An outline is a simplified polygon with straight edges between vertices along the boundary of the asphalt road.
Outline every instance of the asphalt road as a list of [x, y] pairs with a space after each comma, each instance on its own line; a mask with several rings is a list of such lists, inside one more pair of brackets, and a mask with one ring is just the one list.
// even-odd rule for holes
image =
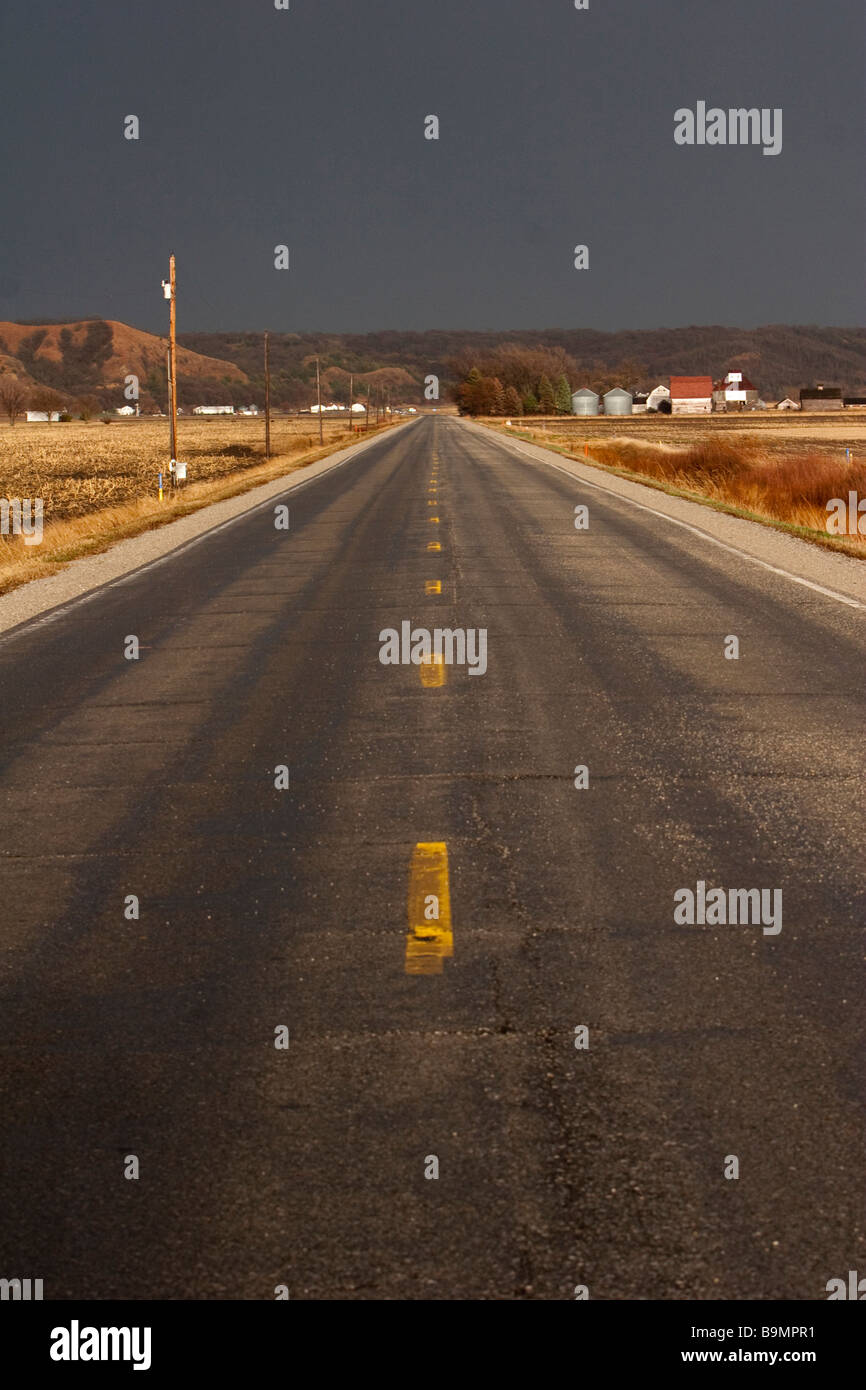
[[[460, 421], [429, 418], [384, 438], [348, 465], [288, 497], [290, 530], [276, 530], [272, 506], [255, 511], [153, 567], [0, 641], [2, 707], [1, 1276], [43, 1278], [46, 1298], [269, 1298], [284, 1284], [293, 1298], [572, 1299], [579, 1284], [594, 1298], [825, 1298], [826, 1281], [866, 1267], [863, 1166], [864, 615], [705, 543], [697, 536], [524, 458]], [[487, 671], [381, 664], [379, 632], [407, 621], [420, 628], [487, 629]], [[784, 926], [676, 924], [674, 893], [695, 885], [782, 890]], [[446, 855], [453, 954], [412, 955], [407, 906], [444, 879]], [[418, 868], [418, 844], [437, 859], [429, 879]], [[589, 530], [574, 529], [577, 504], [589, 506]], [[128, 634], [141, 641], [138, 661], [123, 657]], [[140, 919], [124, 916], [128, 895], [139, 897]], [[724, 657], [728, 636], [739, 637], [739, 660]], [[589, 786], [575, 788], [575, 766], [588, 767]]]

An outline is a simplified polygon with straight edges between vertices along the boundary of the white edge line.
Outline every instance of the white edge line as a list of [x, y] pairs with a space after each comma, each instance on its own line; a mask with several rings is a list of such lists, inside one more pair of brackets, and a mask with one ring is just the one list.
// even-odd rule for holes
[[[601, 484], [584, 478], [559, 464], [545, 458], [537, 459], [520, 444], [504, 436], [500, 436], [511, 447], [517, 449], [535, 462], [540, 462], [560, 472], [581, 484], [586, 484], [687, 530], [716, 546], [823, 595], [856, 609], [866, 610], [866, 604], [774, 565], [715, 537], [701, 528], [671, 516]], [[532, 446], [543, 450], [544, 446]]]
[[[316, 484], [323, 478], [354, 460], [359, 454], [387, 436], [382, 435], [349, 447], [351, 451], [347, 456], [323, 470], [313, 478], [299, 479], [295, 484], [290, 481], [291, 475], [286, 475], [286, 488], [250, 507], [167, 550], [164, 554], [100, 584], [41, 613], [35, 614], [0, 633], [0, 646], [39, 627], [58, 620], [70, 611], [111, 589], [129, 581], [167, 562], [225, 528], [271, 505], [287, 491], [297, 491]], [[414, 424], [418, 421], [406, 421], [406, 425]]]

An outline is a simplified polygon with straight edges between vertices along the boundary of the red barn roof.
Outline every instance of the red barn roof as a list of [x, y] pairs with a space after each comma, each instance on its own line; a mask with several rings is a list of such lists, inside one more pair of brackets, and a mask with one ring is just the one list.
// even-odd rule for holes
[[695, 399], [711, 397], [713, 392], [713, 384], [711, 376], [672, 376], [670, 388], [672, 399]]

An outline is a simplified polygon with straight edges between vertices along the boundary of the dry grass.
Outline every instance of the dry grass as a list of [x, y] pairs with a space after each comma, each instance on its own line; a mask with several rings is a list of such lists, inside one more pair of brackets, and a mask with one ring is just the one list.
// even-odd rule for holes
[[[686, 494], [733, 512], [789, 529], [815, 542], [866, 558], [866, 536], [833, 537], [827, 531], [827, 504], [833, 498], [847, 499], [850, 489], [866, 498], [866, 421], [831, 417], [769, 419], [765, 416], [735, 417], [649, 419], [641, 417], [572, 419], [522, 422], [515, 433], [570, 456], [643, 478], [668, 491]], [[846, 460], [845, 446], [852, 448], [851, 461]]]
[[53, 572], [70, 560], [105, 548], [114, 542], [161, 525], [197, 509], [301, 468], [359, 437], [340, 420], [323, 420], [325, 448], [319, 446], [318, 421], [295, 417], [272, 420], [270, 462], [264, 459], [264, 420], [213, 417], [179, 422], [179, 457], [188, 463], [188, 483], [158, 501], [157, 472], [168, 469], [168, 421], [143, 420], [59, 424], [19, 424], [0, 428], [0, 498], [44, 499], [44, 532], [41, 544], [26, 546], [20, 537], [0, 536], [0, 593]]

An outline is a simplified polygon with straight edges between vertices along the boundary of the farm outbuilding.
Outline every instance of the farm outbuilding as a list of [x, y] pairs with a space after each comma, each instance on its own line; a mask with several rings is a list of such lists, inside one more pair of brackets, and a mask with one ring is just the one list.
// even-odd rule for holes
[[572, 394], [572, 411], [575, 416], [593, 416], [599, 414], [599, 405], [600, 399], [599, 395], [588, 388], [582, 388]]
[[713, 402], [715, 410], [730, 411], [759, 408], [759, 394], [757, 389], [744, 373], [737, 371], [729, 371], [723, 379], [716, 384], [713, 390]]
[[821, 385], [811, 388], [800, 388], [800, 406], [802, 411], [826, 411], [839, 410], [843, 408], [841, 388], [826, 387]]
[[633, 399], [630, 393], [622, 388], [616, 387], [607, 392], [604, 396], [604, 414], [610, 416], [623, 416], [632, 415]]
[[193, 413], [197, 415], [235, 415], [235, 405], [206, 405], [194, 407]]
[[646, 400], [646, 407], [647, 411], [658, 411], [662, 403], [670, 404], [670, 400], [671, 394], [668, 388], [660, 384], [649, 393]]
[[786, 397], [776, 405], [776, 410], [796, 410], [800, 409], [799, 403], [795, 401], [790, 397]]
[[648, 397], [648, 393], [644, 392], [633, 392], [633, 396], [632, 413], [636, 414], [641, 413], [645, 413], [647, 409]]
[[29, 422], [58, 422], [60, 418], [60, 411], [54, 411], [50, 412], [35, 410], [26, 410], [26, 420]]
[[711, 376], [671, 376], [670, 396], [673, 414], [707, 414], [713, 411], [713, 384]]

